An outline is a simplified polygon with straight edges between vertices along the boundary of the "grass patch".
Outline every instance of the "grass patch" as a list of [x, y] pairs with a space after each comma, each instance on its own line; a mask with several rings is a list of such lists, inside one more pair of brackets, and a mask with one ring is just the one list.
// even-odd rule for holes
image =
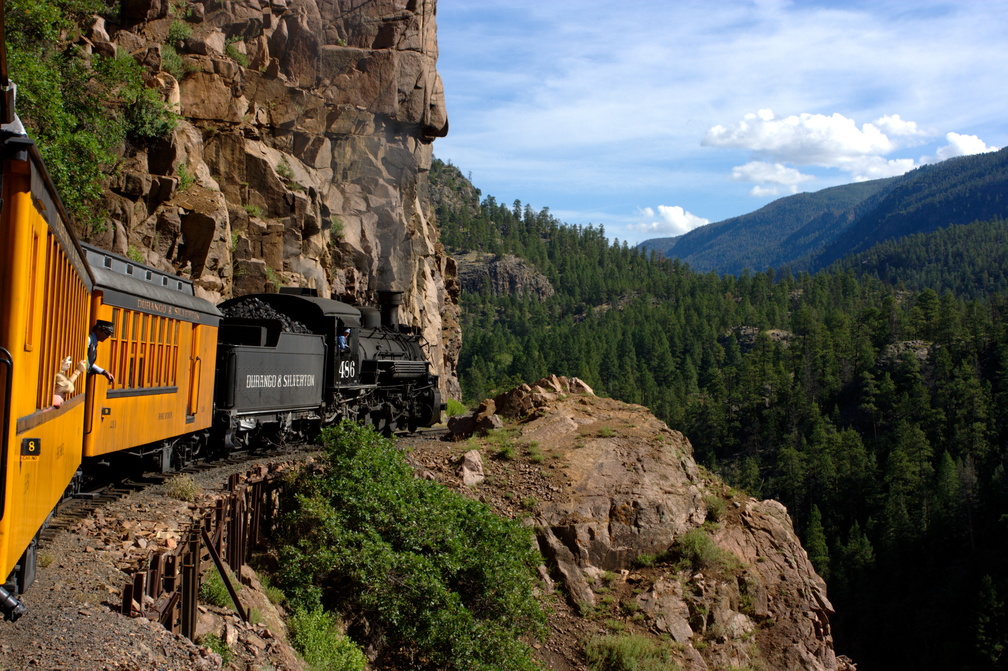
[[225, 48], [226, 55], [236, 62], [243, 68], [247, 68], [249, 63], [247, 55], [240, 52], [234, 43], [228, 43]]
[[229, 664], [233, 656], [233, 651], [218, 634], [207, 634], [199, 640], [200, 644], [209, 648], [220, 656], [222, 660], [222, 666], [225, 667]]
[[627, 616], [634, 616], [640, 612], [640, 605], [635, 599], [627, 599], [622, 601], [621, 600], [620, 608], [622, 613]]
[[286, 602], [286, 597], [282, 590], [273, 584], [272, 579], [267, 574], [260, 574], [259, 576], [262, 589], [269, 601], [275, 605], [282, 605]]
[[265, 269], [267, 279], [273, 286], [276, 291], [279, 291], [282, 285], [282, 280], [280, 276], [276, 271], [271, 268], [267, 266]]
[[543, 452], [538, 442], [532, 441], [526, 446], [529, 462], [536, 464], [541, 464], [546, 460], [546, 456]]
[[170, 44], [164, 44], [161, 48], [161, 63], [162, 69], [172, 75], [176, 80], [180, 81], [189, 71], [184, 62], [176, 47]]
[[276, 167], [277, 174], [285, 181], [289, 181], [293, 180], [294, 174], [292, 168], [285, 158], [283, 158]]
[[728, 507], [728, 503], [724, 498], [713, 495], [704, 495], [703, 501], [707, 509], [706, 519], [711, 522], [719, 522], [723, 520], [727, 512]]
[[692, 570], [699, 570], [714, 571], [723, 573], [732, 572], [743, 568], [742, 563], [734, 554], [717, 546], [706, 531], [698, 528], [690, 531], [678, 538], [673, 548], [673, 552], [679, 559], [680, 563], [688, 565]]
[[593, 671], [678, 671], [682, 668], [673, 661], [670, 646], [642, 635], [630, 634], [598, 635], [591, 638], [584, 647], [589, 668]]
[[193, 502], [203, 490], [190, 474], [178, 474], [168, 479], [165, 484], [166, 494], [171, 497], [180, 500], [188, 502]]
[[[201, 583], [199, 591], [199, 599], [205, 603], [222, 608], [232, 608], [234, 605], [223, 579], [217, 569], [214, 566], [206, 575]], [[232, 579], [231, 581], [236, 590], [240, 590], [241, 585]]]

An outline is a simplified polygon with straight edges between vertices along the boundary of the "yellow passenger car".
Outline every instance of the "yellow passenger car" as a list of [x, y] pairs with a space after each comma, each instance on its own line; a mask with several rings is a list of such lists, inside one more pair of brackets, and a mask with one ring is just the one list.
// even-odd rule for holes
[[0, 453], [0, 581], [6, 581], [0, 593], [3, 616], [15, 620], [24, 607], [15, 599], [34, 579], [35, 546], [38, 533], [78, 471], [81, 461], [82, 429], [84, 425], [86, 377], [79, 371], [86, 354], [93, 280], [80, 249], [67, 226], [67, 219], [36, 148], [17, 123], [4, 124], [2, 155], [2, 208], [0, 212], [0, 393], [3, 425]]
[[88, 392], [83, 456], [95, 457], [125, 451], [138, 456], [152, 456], [165, 471], [177, 460], [184, 459], [204, 438], [212, 422], [214, 370], [220, 313], [214, 305], [195, 296], [191, 281], [150, 268], [130, 259], [87, 245], [82, 245], [95, 280], [93, 312], [95, 320], [111, 322], [114, 334], [98, 346], [96, 364], [112, 373], [112, 382], [99, 375], [91, 375]]

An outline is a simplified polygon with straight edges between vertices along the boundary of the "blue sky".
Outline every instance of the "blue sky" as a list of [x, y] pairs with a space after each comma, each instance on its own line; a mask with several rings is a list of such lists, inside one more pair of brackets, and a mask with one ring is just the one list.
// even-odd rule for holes
[[750, 212], [777, 198], [859, 180], [890, 176], [944, 158], [1000, 148], [1008, 144], [1008, 0], [838, 2], [791, 2], [780, 0], [711, 0], [700, 2], [644, 0], [439, 0], [437, 10], [440, 73], [444, 81], [450, 132], [434, 143], [434, 155], [459, 167], [482, 192], [509, 206], [516, 198], [571, 224], [603, 225], [609, 237], [632, 242], [680, 234], [699, 225]]

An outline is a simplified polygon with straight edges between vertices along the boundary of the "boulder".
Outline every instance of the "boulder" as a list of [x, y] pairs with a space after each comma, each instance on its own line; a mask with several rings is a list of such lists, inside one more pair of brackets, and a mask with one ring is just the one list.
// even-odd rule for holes
[[479, 450], [469, 450], [464, 454], [459, 471], [459, 476], [466, 487], [474, 487], [480, 484], [485, 478], [482, 457]]

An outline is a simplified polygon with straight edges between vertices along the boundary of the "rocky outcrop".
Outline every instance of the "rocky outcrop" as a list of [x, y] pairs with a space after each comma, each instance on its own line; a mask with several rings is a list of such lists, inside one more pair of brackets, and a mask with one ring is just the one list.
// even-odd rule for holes
[[359, 304], [373, 304], [377, 290], [404, 291], [400, 323], [419, 327], [432, 346], [432, 357], [449, 396], [459, 396], [454, 368], [460, 344], [455, 263], [442, 248], [426, 194], [432, 140], [448, 132], [442, 82], [435, 68], [437, 56], [435, 1], [383, 0], [364, 4], [347, 0], [255, 0], [184, 2], [127, 0], [117, 24], [96, 17], [86, 41], [87, 48], [106, 55], [129, 54], [148, 69], [149, 81], [182, 116], [171, 136], [147, 146], [125, 148], [122, 165], [109, 185], [107, 226], [94, 243], [192, 277], [200, 295], [215, 300], [292, 285], [314, 287], [320, 294]]
[[547, 277], [525, 260], [510, 254], [498, 255], [475, 252], [470, 252], [457, 257], [459, 281], [463, 290], [470, 293], [478, 293], [485, 290], [495, 296], [519, 294], [532, 294], [542, 301], [552, 296], [556, 292]]
[[550, 469], [558, 474], [532, 516], [541, 551], [570, 601], [585, 614], [607, 608], [616, 598], [621, 613], [638, 613], [631, 621], [676, 641], [676, 661], [683, 669], [736, 668], [803, 669], [817, 671], [854, 668], [847, 659], [836, 657], [830, 626], [832, 610], [824, 581], [816, 574], [795, 533], [786, 508], [775, 500], [758, 501], [730, 489], [695, 465], [689, 440], [662, 423], [644, 408], [594, 396], [580, 381], [553, 376], [497, 397], [491, 404], [499, 415], [520, 420], [506, 427], [517, 432], [517, 444], [534, 445], [537, 453], [550, 455]]

